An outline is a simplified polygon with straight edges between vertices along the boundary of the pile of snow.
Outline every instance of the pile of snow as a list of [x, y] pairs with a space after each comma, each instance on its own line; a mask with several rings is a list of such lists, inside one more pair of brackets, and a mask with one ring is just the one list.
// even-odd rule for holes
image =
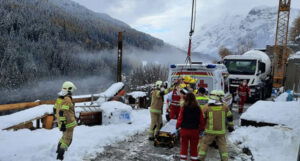
[[118, 91], [119, 92], [124, 86], [125, 85], [121, 82], [117, 82], [119, 83], [115, 83], [110, 86], [105, 92], [99, 94], [99, 98], [96, 102], [100, 105], [108, 99], [116, 95]]
[[242, 127], [237, 129], [229, 135], [229, 141], [241, 148], [247, 147], [251, 150], [254, 160], [261, 161], [296, 161], [297, 157], [298, 149], [300, 140], [298, 134], [294, 131], [285, 128], [279, 127], [262, 127], [258, 128], [252, 127]]
[[250, 120], [260, 122], [272, 123], [287, 126], [291, 128], [299, 128], [300, 118], [300, 102], [293, 101], [291, 102], [281, 102], [261, 101], [256, 102], [256, 103], [249, 107], [247, 111], [241, 115], [241, 119]]
[[[98, 126], [89, 127], [87, 126], [77, 126], [74, 131], [74, 135], [72, 144], [67, 152], [66, 151], [64, 161], [75, 161], [90, 160], [98, 153], [102, 152], [104, 146], [110, 145], [123, 140], [131, 136], [144, 131], [149, 127], [150, 119], [149, 110], [139, 110], [137, 111], [132, 111], [132, 124], [118, 124]], [[58, 129], [49, 130], [43, 129], [32, 131], [28, 130], [8, 131], [0, 131], [0, 147], [1, 151], [0, 156], [0, 160], [3, 161], [51, 161], [56, 160], [56, 150], [57, 144], [62, 134]]]
[[273, 100], [276, 102], [286, 102], [289, 95], [289, 93], [285, 92], [281, 94], [276, 98]]
[[148, 94], [145, 92], [139, 91], [135, 91], [127, 94], [127, 95], [131, 96], [136, 99], [142, 97], [144, 97]]
[[46, 114], [52, 114], [53, 112], [53, 105], [39, 105], [39, 106], [18, 112], [9, 115], [1, 116], [0, 119], [1, 124], [0, 125], [0, 129], [4, 129], [21, 123], [27, 121], [31, 120], [35, 118], [40, 117]]
[[115, 101], [112, 101], [108, 102], [102, 103], [100, 108], [102, 111], [102, 123], [105, 125], [111, 124], [126, 123], [131, 123], [132, 119], [132, 107], [128, 105], [124, 104], [120, 102]]

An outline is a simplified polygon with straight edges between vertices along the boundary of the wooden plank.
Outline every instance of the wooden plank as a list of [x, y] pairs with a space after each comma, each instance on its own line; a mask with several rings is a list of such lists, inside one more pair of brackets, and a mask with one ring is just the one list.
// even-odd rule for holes
[[[45, 100], [47, 101], [31, 102], [20, 103], [12, 104], [8, 104], [0, 105], [0, 111], [17, 110], [25, 109], [30, 108], [41, 105], [46, 104], [55, 104], [55, 101], [57, 100]], [[98, 97], [87, 97], [83, 98], [76, 98], [72, 100], [76, 103], [83, 102], [89, 102], [89, 101], [98, 99]]]

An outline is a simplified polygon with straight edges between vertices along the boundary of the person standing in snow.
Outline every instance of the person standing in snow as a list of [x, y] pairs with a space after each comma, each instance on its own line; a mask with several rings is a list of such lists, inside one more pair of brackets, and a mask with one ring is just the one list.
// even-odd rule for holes
[[244, 105], [247, 100], [247, 97], [250, 96], [250, 90], [247, 84], [247, 80], [243, 80], [243, 82], [241, 83], [237, 89], [237, 93], [240, 99], [239, 100], [239, 112], [240, 114], [244, 112], [243, 111]]
[[210, 97], [209, 95], [210, 100], [208, 104], [204, 106], [203, 111], [204, 119], [206, 123], [205, 129], [204, 136], [200, 143], [199, 147], [198, 152], [200, 159], [200, 161], [204, 161], [206, 156], [209, 145], [214, 141], [215, 141], [218, 146], [220, 154], [220, 157], [222, 161], [228, 161], [228, 153], [226, 139], [225, 135], [226, 133], [226, 126], [229, 132], [231, 132], [234, 130], [233, 127], [233, 116], [230, 110], [226, 105], [222, 103], [222, 97], [224, 97], [224, 91], [220, 91], [214, 90], [210, 92]]
[[54, 106], [54, 111], [57, 122], [59, 129], [59, 130], [63, 132], [63, 134], [58, 144], [56, 154], [57, 152], [57, 159], [59, 160], [63, 160], [65, 151], [67, 151], [72, 141], [74, 128], [77, 124], [75, 116], [75, 110], [74, 105], [75, 105], [72, 101], [72, 93], [76, 90], [76, 86], [71, 82], [69, 81], [65, 81], [62, 86], [62, 90], [58, 93], [59, 97], [58, 97]]
[[197, 102], [194, 94], [190, 92], [188, 94], [187, 92], [185, 99], [184, 104], [180, 111], [179, 117], [177, 121], [176, 128], [177, 129], [181, 128], [180, 131], [180, 159], [183, 160], [187, 160], [188, 156], [188, 147], [190, 147], [190, 159], [193, 161], [197, 161], [198, 159], [197, 153], [197, 149], [199, 138], [199, 134], [203, 132], [205, 123], [204, 124], [203, 114]]
[[151, 92], [151, 103], [150, 107], [151, 123], [149, 131], [149, 140], [154, 140], [154, 138], [158, 133], [161, 127], [162, 121], [162, 113], [164, 100], [165, 90], [166, 89], [162, 88], [162, 81], [158, 81], [155, 83], [155, 87]]

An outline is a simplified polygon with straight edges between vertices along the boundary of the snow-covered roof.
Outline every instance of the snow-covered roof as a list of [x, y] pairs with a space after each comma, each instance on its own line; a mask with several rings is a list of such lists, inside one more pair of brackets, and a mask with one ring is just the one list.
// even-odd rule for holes
[[289, 57], [289, 61], [291, 59], [300, 59], [300, 51], [297, 52]]
[[291, 102], [281, 102], [263, 101], [259, 101], [249, 107], [247, 111], [243, 114], [242, 113], [241, 119], [250, 120], [260, 122], [272, 123], [287, 126], [291, 128], [299, 128], [300, 116], [300, 102], [293, 101]]
[[105, 92], [99, 94], [99, 99], [97, 101], [98, 104], [100, 104], [106, 101], [107, 101], [107, 99], [112, 97], [119, 91], [124, 87], [124, 83], [120, 82], [116, 83], [115, 83], [110, 86]]
[[25, 110], [8, 115], [2, 116], [0, 116], [0, 120], [1, 124], [0, 125], [0, 129], [4, 129], [12, 126], [17, 125], [23, 122], [28, 121], [35, 118], [40, 117], [46, 114], [52, 114], [53, 112], [53, 105], [39, 105], [41, 106], [36, 106], [36, 107]]
[[142, 97], [146, 96], [148, 94], [146, 92], [138, 91], [133, 91], [133, 92], [126, 94], [129, 95], [136, 99]]

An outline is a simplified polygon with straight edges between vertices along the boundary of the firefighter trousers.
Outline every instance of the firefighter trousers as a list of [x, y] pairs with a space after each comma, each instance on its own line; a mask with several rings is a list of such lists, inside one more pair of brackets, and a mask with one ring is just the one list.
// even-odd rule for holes
[[222, 161], [228, 161], [228, 155], [226, 139], [225, 134], [222, 135], [206, 134], [205, 135], [200, 143], [200, 148], [198, 152], [198, 153], [200, 160], [200, 161], [204, 161], [206, 156], [209, 145], [214, 141], [216, 141], [217, 144], [219, 149], [220, 157]]
[[162, 116], [161, 113], [151, 112], [150, 111], [151, 119], [151, 123], [149, 131], [149, 137], [153, 137], [157, 135], [161, 127], [162, 120]]
[[67, 150], [70, 145], [71, 145], [73, 137], [73, 132], [75, 127], [69, 127], [71, 128], [67, 128], [66, 131], [63, 132], [63, 135], [59, 142], [60, 144], [60, 148], [65, 149], [63, 150]]
[[187, 160], [188, 156], [188, 148], [190, 147], [189, 153], [190, 151], [190, 157], [191, 161], [196, 161], [198, 160], [197, 151], [197, 147], [199, 139], [199, 130], [195, 129], [181, 129], [180, 132], [180, 159], [183, 160]]

